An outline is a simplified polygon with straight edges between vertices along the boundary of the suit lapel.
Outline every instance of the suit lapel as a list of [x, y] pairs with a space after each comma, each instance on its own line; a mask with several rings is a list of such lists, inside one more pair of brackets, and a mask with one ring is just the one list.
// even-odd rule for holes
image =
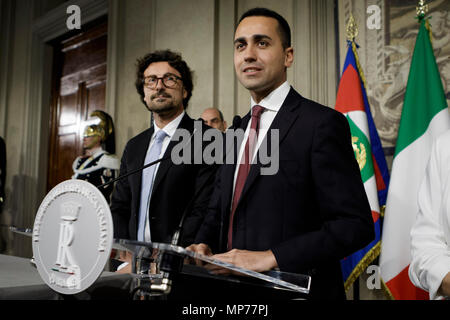
[[[268, 149], [268, 152], [273, 152], [274, 148], [279, 148], [290, 129], [299, 116], [301, 97], [292, 87], [284, 102], [273, 121], [261, 145], [268, 145], [267, 139], [270, 137], [270, 131], [273, 129], [279, 129], [279, 146], [271, 146], [271, 149]], [[252, 185], [260, 175], [262, 165], [259, 159], [259, 150], [256, 158], [257, 162], [250, 167], [250, 171], [245, 183], [238, 205], [245, 196]]]

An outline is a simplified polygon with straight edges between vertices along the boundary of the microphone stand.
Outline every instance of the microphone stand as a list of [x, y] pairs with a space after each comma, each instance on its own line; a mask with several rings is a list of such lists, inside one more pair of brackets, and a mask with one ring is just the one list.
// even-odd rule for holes
[[[164, 296], [168, 295], [171, 290], [172, 280], [173, 276], [170, 274], [174, 272], [178, 273], [181, 269], [184, 260], [180, 257], [172, 254], [162, 254], [160, 265], [160, 268], [163, 272], [162, 280], [160, 284], [150, 283], [150, 290], [142, 286], [139, 286], [134, 289], [132, 294], [133, 298], [136, 292], [143, 289], [152, 293], [155, 291]], [[103, 188], [117, 181], [136, 173], [140, 172], [146, 168], [154, 165], [171, 158], [170, 154], [145, 165], [139, 168], [126, 173], [112, 180], [98, 186], [96, 187], [99, 189]], [[186, 215], [189, 210], [186, 209], [184, 212], [178, 228], [175, 233], [172, 240], [172, 244], [177, 245], [180, 232]], [[195, 127], [185, 147], [190, 143], [196, 131]], [[190, 208], [194, 202], [194, 200], [199, 192], [193, 197], [187, 207]], [[202, 190], [208, 184], [205, 183], [200, 190]], [[208, 178], [206, 182], [210, 182]]]
[[[155, 291], [160, 292], [162, 296], [170, 293], [171, 287], [171, 280], [166, 276], [164, 271], [163, 278], [161, 284], [150, 284], [150, 289], [140, 284], [141, 280], [138, 280], [137, 286], [131, 291], [131, 298], [133, 299], [138, 291], [142, 291], [147, 292], [151, 295]], [[139, 168], [126, 173], [114, 179], [102, 184], [96, 187], [99, 189], [103, 188], [117, 181], [127, 177], [133, 174], [139, 173], [148, 167], [155, 165], [170, 158], [170, 154], [147, 164]], [[132, 260], [133, 268], [138, 268], [140, 271], [142, 261], [138, 262]], [[138, 256], [145, 253], [142, 249], [138, 255]], [[142, 255], [139, 260], [145, 259]], [[135, 271], [138, 272], [138, 270]]]
[[[224, 246], [224, 238], [223, 240], [224, 234], [224, 229], [223, 231], [224, 225], [224, 220], [225, 218], [223, 212], [222, 214], [220, 223], [219, 236], [219, 251], [220, 249], [221, 251]], [[235, 130], [240, 127], [242, 122], [242, 118], [238, 115], [237, 115], [233, 117], [232, 127], [229, 128]], [[238, 157], [239, 148], [236, 144], [236, 141], [232, 144], [237, 146], [236, 147], [234, 151], [236, 162]], [[227, 155], [225, 153], [224, 155], [224, 159], [225, 159]], [[241, 142], [244, 143], [244, 142], [245, 141]]]
[[[184, 258], [182, 256], [167, 252], [164, 252], [162, 256], [160, 264], [160, 268], [163, 272], [163, 277], [161, 285], [151, 285], [151, 289], [159, 290], [163, 292], [163, 294], [169, 294], [171, 290], [172, 282], [174, 275], [178, 274], [181, 270], [184, 262]], [[197, 190], [186, 207], [180, 220], [180, 222], [172, 237], [171, 245], [178, 246], [180, 241], [180, 237], [184, 224], [187, 214], [190, 213], [197, 197], [204, 191], [205, 187], [209, 185], [214, 182], [215, 178], [215, 174], [210, 174], [210, 175], [201, 186]]]
[[187, 215], [192, 209], [192, 207], [194, 203], [197, 198], [203, 191], [205, 187], [213, 183], [215, 179], [215, 174], [210, 174], [210, 175], [193, 196], [187, 206], [183, 213], [183, 214], [177, 229], [176, 230], [173, 235], [171, 243], [173, 245], [178, 247], [180, 239], [179, 241], [180, 236], [184, 223], [184, 221]]
[[[171, 154], [165, 156], [150, 163], [146, 164], [140, 168], [131, 171], [116, 178], [112, 180], [97, 186], [98, 189], [103, 188], [117, 181], [139, 172], [143, 170], [148, 167], [152, 166], [156, 164], [171, 158]], [[191, 143], [192, 138], [196, 131], [196, 128], [195, 128], [190, 136], [188, 141], [185, 146], [186, 146]], [[198, 121], [201, 119], [197, 120]]]
[[152, 166], [156, 164], [171, 158], [171, 156], [169, 155], [163, 157], [145, 165], [142, 167], [131, 171], [114, 179], [102, 184], [96, 187], [99, 189], [103, 188], [117, 181], [127, 177], [131, 175], [139, 172], [143, 170], [148, 167]]

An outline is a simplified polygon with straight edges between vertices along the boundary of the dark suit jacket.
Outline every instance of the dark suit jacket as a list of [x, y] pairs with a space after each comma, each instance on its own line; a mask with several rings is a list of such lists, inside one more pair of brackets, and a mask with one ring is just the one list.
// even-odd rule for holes
[[[367, 245], [375, 237], [371, 212], [351, 143], [351, 137], [348, 122], [341, 113], [304, 98], [291, 88], [287, 97], [271, 125], [271, 129], [279, 129], [279, 171], [273, 175], [261, 175], [260, 170], [262, 166], [260, 162], [252, 166], [234, 216], [233, 231], [233, 248], [260, 251], [271, 249], [275, 256], [279, 267], [282, 271], [307, 274], [312, 275], [310, 298], [322, 298], [341, 299], [345, 298], [340, 262], [341, 259]], [[215, 187], [209, 207], [208, 214], [196, 238], [196, 243], [205, 243], [211, 246], [214, 252], [224, 252], [226, 248], [235, 165], [223, 165], [217, 173]], [[248, 113], [243, 119], [240, 127], [245, 130], [250, 118]]]
[[[193, 164], [183, 164], [175, 165], [170, 158], [160, 163], [154, 182], [150, 204], [150, 224], [152, 241], [170, 243], [173, 235], [185, 210], [188, 210], [179, 244], [184, 245], [191, 244], [205, 215], [207, 206], [213, 187], [214, 175], [217, 169], [217, 165]], [[114, 225], [115, 238], [137, 240], [137, 231], [139, 216], [139, 208], [142, 176], [142, 172], [138, 172], [118, 181], [112, 194], [111, 209]], [[153, 126], [130, 140], [126, 146], [121, 161], [120, 175], [142, 167], [154, 128]], [[192, 134], [194, 130], [194, 121], [186, 113], [177, 128], [186, 129]], [[172, 149], [178, 142], [171, 140], [165, 152], [164, 157], [171, 154]], [[192, 159], [195, 151], [194, 147], [204, 149], [205, 145], [195, 146], [194, 143], [189, 143]], [[180, 143], [187, 144], [182, 139]], [[207, 127], [202, 124], [203, 130]]]

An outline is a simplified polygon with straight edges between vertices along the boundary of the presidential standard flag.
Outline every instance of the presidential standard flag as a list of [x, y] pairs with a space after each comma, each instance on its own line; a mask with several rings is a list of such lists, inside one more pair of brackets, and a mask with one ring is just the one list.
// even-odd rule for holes
[[375, 231], [375, 239], [364, 248], [343, 259], [341, 265], [346, 291], [365, 269], [380, 253], [381, 228], [380, 223], [380, 209], [385, 203], [389, 178], [389, 174], [380, 140], [372, 117], [366, 93], [364, 76], [360, 66], [356, 49], [355, 41], [348, 41], [349, 46], [338, 90], [335, 109], [343, 113], [349, 122], [352, 138], [352, 143], [356, 158], [360, 168], [361, 175], [372, 212]]
[[411, 64], [401, 117], [396, 147], [391, 173], [391, 179], [388, 193], [384, 220], [380, 262], [381, 277], [385, 285], [384, 287], [392, 299], [427, 299], [427, 293], [413, 286], [408, 276], [408, 268], [411, 260], [410, 251], [410, 231], [418, 212], [417, 197], [420, 183], [424, 176], [433, 141], [439, 135], [450, 128], [450, 114], [448, 109], [445, 95], [430, 39], [430, 31], [427, 20], [419, 17], [420, 25]]

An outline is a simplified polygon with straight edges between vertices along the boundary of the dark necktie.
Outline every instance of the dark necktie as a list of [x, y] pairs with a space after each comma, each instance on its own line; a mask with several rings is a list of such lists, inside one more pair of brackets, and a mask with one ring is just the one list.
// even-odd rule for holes
[[251, 125], [249, 134], [239, 168], [238, 175], [237, 174], [235, 189], [232, 204], [229, 225], [228, 232], [228, 236], [227, 249], [230, 250], [232, 246], [233, 219], [236, 208], [244, 187], [250, 168], [251, 161], [252, 161], [255, 148], [256, 147], [261, 115], [265, 108], [258, 105], [255, 105], [252, 109], [251, 121]]

